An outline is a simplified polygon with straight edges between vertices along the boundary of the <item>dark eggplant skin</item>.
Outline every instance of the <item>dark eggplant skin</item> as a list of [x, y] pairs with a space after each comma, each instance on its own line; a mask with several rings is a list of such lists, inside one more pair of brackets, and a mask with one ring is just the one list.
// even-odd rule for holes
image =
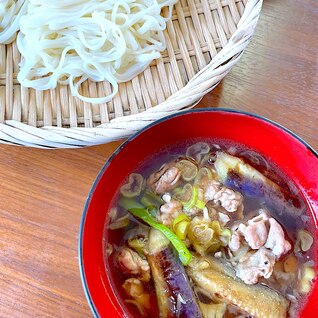
[[306, 207], [302, 201], [297, 197], [283, 189], [278, 186], [274, 187], [270, 184], [263, 183], [257, 180], [254, 180], [236, 172], [232, 170], [230, 170], [225, 181], [225, 185], [230, 188], [234, 190], [238, 191], [245, 196], [250, 197], [261, 199], [263, 200], [266, 206], [274, 217], [281, 222], [284, 223], [284, 219], [287, 215], [295, 221], [294, 223], [290, 222], [292, 227], [293, 223], [296, 229], [296, 221], [298, 217], [304, 213]]
[[[266, 207], [270, 209], [271, 214], [282, 223], [287, 216], [295, 221], [294, 224], [296, 224], [297, 219], [306, 211], [306, 206], [302, 199], [298, 196], [292, 193], [289, 189], [282, 187], [272, 180], [250, 165], [244, 162], [241, 158], [230, 155], [224, 152], [217, 152], [216, 160], [214, 164], [220, 181], [227, 187], [240, 192], [243, 196], [255, 198], [261, 200], [265, 203]], [[294, 229], [291, 221], [291, 230]]]
[[[159, 315], [160, 318], [202, 318], [202, 315], [183, 265], [177, 256], [172, 246], [167, 241], [167, 244], [162, 245], [153, 252], [148, 254], [147, 258], [150, 265], [155, 285], [160, 314]], [[156, 240], [156, 238], [163, 234], [151, 230], [150, 237], [150, 241]]]

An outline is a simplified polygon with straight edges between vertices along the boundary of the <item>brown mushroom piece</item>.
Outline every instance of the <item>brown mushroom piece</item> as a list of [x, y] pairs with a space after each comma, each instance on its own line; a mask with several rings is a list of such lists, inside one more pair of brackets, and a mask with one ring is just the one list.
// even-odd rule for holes
[[140, 195], [144, 185], [144, 179], [141, 174], [136, 173], [132, 173], [129, 175], [128, 182], [121, 186], [120, 191], [123, 196], [128, 198], [132, 198], [137, 196]]

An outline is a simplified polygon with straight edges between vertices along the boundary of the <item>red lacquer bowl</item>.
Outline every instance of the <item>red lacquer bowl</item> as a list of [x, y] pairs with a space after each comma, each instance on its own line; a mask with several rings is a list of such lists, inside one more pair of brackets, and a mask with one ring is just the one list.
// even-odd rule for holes
[[[111, 318], [127, 317], [121, 304], [113, 290], [109, 274], [106, 270], [103, 255], [103, 234], [105, 219], [115, 192], [127, 175], [133, 171], [143, 159], [169, 145], [195, 138], [218, 138], [227, 139], [246, 146], [262, 154], [278, 165], [281, 169], [298, 187], [307, 202], [311, 216], [314, 220], [316, 231], [316, 240], [318, 235], [318, 154], [307, 144], [294, 134], [283, 127], [264, 118], [251, 114], [225, 109], [199, 109], [181, 113], [163, 119], [147, 127], [127, 140], [112, 156], [106, 163], [97, 178], [88, 197], [81, 224], [79, 239], [79, 259], [81, 276], [85, 292], [92, 311], [96, 317]], [[316, 280], [307, 304], [301, 313], [301, 317], [316, 317], [318, 306], [318, 283]], [[318, 250], [315, 254], [316, 262]]]

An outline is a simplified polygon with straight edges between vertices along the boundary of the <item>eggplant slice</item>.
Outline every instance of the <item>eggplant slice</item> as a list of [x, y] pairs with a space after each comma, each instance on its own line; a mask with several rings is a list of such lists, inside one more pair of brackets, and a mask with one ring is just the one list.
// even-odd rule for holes
[[187, 268], [187, 273], [196, 285], [202, 289], [213, 298], [215, 296], [238, 308], [243, 311], [256, 318], [281, 318], [286, 317], [289, 303], [284, 297], [277, 292], [263, 285], [246, 285], [245, 283], [235, 276], [233, 269], [227, 264], [212, 257], [204, 257], [200, 258], [193, 258], [193, 259]]
[[149, 236], [149, 243], [148, 250], [151, 252], [147, 255], [147, 259], [150, 265], [156, 291], [160, 318], [201, 318], [202, 316], [194, 294], [183, 265], [176, 255], [170, 243], [160, 231], [151, 228]]
[[295, 220], [301, 215], [302, 215], [306, 207], [300, 199], [265, 176], [253, 167], [245, 162], [240, 158], [228, 154], [224, 152], [217, 152], [216, 159], [214, 164], [218, 177], [219, 181], [226, 185], [226, 186], [239, 192], [245, 196], [261, 199], [266, 203], [266, 205], [271, 211], [271, 212], [281, 223], [286, 215], [287, 215]]

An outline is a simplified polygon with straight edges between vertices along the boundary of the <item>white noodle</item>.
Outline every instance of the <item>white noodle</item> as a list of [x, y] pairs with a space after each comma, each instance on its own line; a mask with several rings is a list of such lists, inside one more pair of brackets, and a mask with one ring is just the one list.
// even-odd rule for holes
[[[102, 103], [111, 100], [118, 90], [118, 83], [130, 80], [146, 69], [152, 60], [158, 58], [166, 46], [163, 32], [166, 27], [166, 22], [171, 18], [173, 6], [178, 0], [65, 0], [30, 0], [27, 12], [20, 20], [20, 32], [17, 38], [17, 44], [22, 57], [18, 79], [21, 84], [26, 87], [31, 87], [39, 90], [54, 89], [58, 83], [69, 84], [73, 95], [87, 102]], [[91, 98], [80, 95], [79, 90], [80, 85], [87, 79], [95, 81], [108, 81], [112, 87], [112, 93], [107, 96], [98, 98]], [[166, 12], [162, 9], [167, 6]]]
[[0, 44], [7, 44], [11, 42], [15, 39], [15, 35], [19, 28], [19, 21], [22, 15], [25, 14], [27, 7], [27, 1], [21, 0], [0, 0]]

